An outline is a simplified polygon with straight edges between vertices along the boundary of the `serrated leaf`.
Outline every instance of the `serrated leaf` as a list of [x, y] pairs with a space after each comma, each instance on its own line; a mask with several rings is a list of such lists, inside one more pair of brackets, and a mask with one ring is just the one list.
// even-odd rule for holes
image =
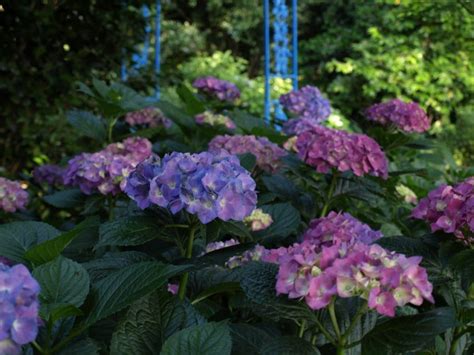
[[470, 249], [466, 249], [458, 253], [451, 258], [449, 262], [452, 267], [456, 270], [461, 273], [462, 277], [466, 280], [468, 285], [474, 283], [474, 250]]
[[229, 221], [225, 222], [221, 222], [221, 229], [223, 233], [228, 234], [232, 236], [237, 236], [251, 239], [252, 237], [249, 230], [242, 222], [232, 221]]
[[401, 352], [416, 351], [421, 349], [429, 342], [433, 341], [438, 334], [442, 333], [456, 325], [456, 319], [455, 312], [450, 307], [444, 307], [416, 315], [399, 317], [388, 320], [378, 325], [362, 339], [362, 355], [376, 355], [395, 352]]
[[232, 346], [229, 328], [225, 323], [216, 323], [212, 322], [205, 324], [191, 327], [183, 330], [173, 335], [166, 341], [160, 354], [165, 355], [230, 355]]
[[263, 330], [255, 326], [249, 324], [245, 324], [231, 324], [230, 327], [232, 339], [232, 354], [237, 355], [260, 354], [260, 351], [264, 344], [272, 341], [272, 337], [267, 333]]
[[185, 113], [179, 108], [168, 102], [162, 100], [155, 105], [163, 112], [166, 117], [170, 119], [183, 129], [193, 130], [196, 126], [194, 119], [189, 115]]
[[312, 344], [301, 338], [289, 336], [285, 336], [287, 337], [274, 338], [269, 342], [264, 344], [258, 353], [262, 355], [316, 355], [320, 354], [317, 348], [315, 348]]
[[113, 335], [111, 343], [111, 354], [158, 354], [162, 346], [167, 338], [182, 328], [185, 317], [184, 310], [180, 303], [178, 298], [169, 293], [164, 287], [160, 291], [153, 292], [134, 303], [128, 311], [124, 319], [119, 325]]
[[106, 137], [106, 128], [103, 119], [87, 111], [77, 110], [73, 110], [66, 113], [68, 121], [76, 130], [79, 135], [91, 138], [99, 142], [105, 141]]
[[131, 216], [122, 218], [105, 223], [100, 226], [100, 238], [95, 248], [106, 246], [133, 246], [143, 244], [154, 239], [160, 238], [168, 240], [167, 236], [167, 232], [164, 227], [159, 225], [157, 218], [152, 216]]
[[40, 266], [33, 270], [33, 275], [39, 283], [41, 287], [40, 299], [43, 304], [57, 304], [59, 303], [70, 304], [78, 307], [82, 305], [89, 292], [89, 277], [86, 270], [79, 264], [69, 259], [60, 256], [56, 259]]
[[42, 319], [49, 320], [53, 323], [61, 319], [73, 316], [79, 316], [84, 313], [78, 308], [70, 304], [58, 303], [60, 304], [47, 304], [42, 306], [40, 310], [40, 314]]
[[256, 164], [256, 156], [253, 154], [249, 153], [245, 153], [245, 154], [238, 155], [240, 161], [240, 165], [246, 169], [247, 171], [252, 172]]
[[278, 271], [278, 265], [270, 263], [260, 262], [252, 262], [245, 265], [241, 268], [241, 279], [240, 284], [246, 295], [250, 300], [258, 304], [264, 304], [269, 302], [273, 302], [277, 300], [275, 288], [276, 278]]
[[99, 355], [99, 348], [93, 340], [89, 338], [85, 338], [74, 342], [70, 344], [59, 352], [58, 355]]
[[85, 231], [97, 229], [99, 225], [99, 221], [98, 217], [93, 217], [87, 219], [68, 232], [66, 232], [55, 238], [36, 245], [29, 249], [25, 254], [25, 258], [36, 265], [39, 265], [50, 261], [56, 258], [73, 240], [75, 238]]
[[254, 234], [256, 238], [254, 239], [264, 242], [275, 242], [285, 238], [296, 232], [301, 222], [301, 218], [299, 212], [289, 203], [278, 203], [280, 204], [267, 205], [261, 206], [263, 212], [268, 213], [272, 216], [273, 222], [268, 228]]
[[94, 305], [85, 323], [90, 325], [104, 318], [121, 310], [135, 301], [146, 295], [150, 292], [164, 285], [170, 277], [174, 276], [189, 269], [189, 266], [183, 265], [180, 266], [166, 265], [156, 262], [140, 262], [114, 272], [96, 283], [93, 288], [94, 289], [95, 299]]
[[269, 191], [274, 193], [281, 198], [288, 200], [292, 200], [298, 198], [299, 192], [296, 186], [293, 182], [281, 175], [272, 175], [270, 176], [263, 176], [262, 180], [264, 184]]
[[66, 190], [59, 191], [49, 195], [43, 196], [43, 200], [50, 205], [57, 208], [64, 208], [64, 209], [77, 207], [83, 203], [85, 197], [79, 189], [68, 189]]
[[26, 263], [27, 261], [24, 257], [26, 251], [35, 245], [53, 238], [59, 235], [60, 233], [57, 229], [45, 223], [30, 221], [23, 222], [14, 222], [2, 225], [0, 225], [0, 256], [3, 256], [17, 262]]
[[180, 98], [186, 105], [186, 112], [191, 115], [194, 116], [205, 111], [206, 108], [204, 104], [190, 91], [188, 87], [184, 85], [180, 85], [176, 90], [176, 92]]

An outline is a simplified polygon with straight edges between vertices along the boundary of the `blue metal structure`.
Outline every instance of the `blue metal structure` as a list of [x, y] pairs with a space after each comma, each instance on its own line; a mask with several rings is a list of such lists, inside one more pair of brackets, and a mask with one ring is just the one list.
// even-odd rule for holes
[[[277, 78], [288, 79], [292, 79], [292, 86], [295, 91], [298, 87], [298, 47], [297, 24], [297, 0], [291, 0], [291, 36], [288, 29], [290, 17], [289, 9], [286, 0], [264, 0], [264, 50], [265, 62], [264, 66], [265, 76], [265, 121], [270, 122], [272, 110], [278, 120], [287, 120], [287, 118], [277, 100], [271, 100], [272, 79]], [[289, 64], [291, 58], [291, 72], [289, 69]], [[273, 30], [273, 37], [271, 34], [271, 27]], [[289, 45], [291, 37], [291, 51]], [[273, 57], [270, 55], [273, 50]]]
[[[145, 21], [145, 36], [142, 49], [140, 53], [134, 53], [131, 58], [132, 73], [137, 71], [142, 68], [146, 67], [148, 63], [150, 47], [150, 40], [152, 29], [151, 22], [151, 11], [147, 5], [143, 5], [141, 9], [143, 17]], [[154, 97], [150, 97], [151, 100], [158, 101], [160, 97], [160, 90], [158, 82], [161, 66], [161, 61], [160, 57], [161, 51], [161, 45], [160, 41], [161, 31], [161, 0], [156, 0], [156, 8], [154, 26], [155, 24], [154, 33], [154, 71], [156, 76], [157, 84]], [[122, 81], [126, 81], [129, 77], [125, 57], [121, 67], [121, 77]]]

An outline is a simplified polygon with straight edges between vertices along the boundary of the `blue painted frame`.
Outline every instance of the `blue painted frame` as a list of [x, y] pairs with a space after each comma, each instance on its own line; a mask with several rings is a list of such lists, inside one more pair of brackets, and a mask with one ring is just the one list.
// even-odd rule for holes
[[[278, 100], [271, 100], [271, 86], [273, 78], [291, 79], [293, 90], [298, 89], [298, 47], [297, 24], [297, 0], [291, 0], [291, 35], [289, 34], [288, 27], [289, 12], [286, 0], [270, 0], [264, 0], [263, 14], [264, 16], [264, 62], [265, 84], [264, 113], [266, 122], [270, 123], [272, 108], [276, 118], [280, 120], [286, 120], [287, 118], [282, 109]], [[291, 36], [291, 52], [289, 48], [289, 36]], [[288, 63], [291, 57], [291, 72]], [[271, 26], [273, 29], [273, 36], [270, 35]], [[273, 49], [274, 57], [270, 56]], [[273, 71], [271, 67], [273, 63]]]

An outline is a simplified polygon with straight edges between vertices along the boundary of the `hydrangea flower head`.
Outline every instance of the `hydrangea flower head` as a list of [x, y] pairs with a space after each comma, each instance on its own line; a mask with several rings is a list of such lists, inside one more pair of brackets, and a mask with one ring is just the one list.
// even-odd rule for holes
[[49, 185], [63, 185], [63, 180], [64, 168], [58, 165], [50, 164], [45, 164], [35, 168], [33, 171], [33, 177], [35, 181], [39, 184], [45, 183]]
[[151, 127], [155, 127], [162, 126], [168, 128], [172, 125], [172, 121], [165, 117], [161, 110], [155, 107], [149, 107], [138, 111], [130, 112], [125, 115], [125, 121], [131, 126], [139, 126], [141, 125]]
[[447, 185], [441, 185], [429, 193], [427, 197], [421, 199], [418, 205], [412, 212], [412, 217], [425, 220], [429, 223], [433, 232], [441, 230], [447, 233], [453, 233], [459, 240], [468, 245], [474, 245], [474, 177], [470, 177], [464, 181], [453, 186]]
[[288, 135], [298, 135], [302, 133], [310, 130], [316, 127], [319, 127], [320, 125], [318, 122], [312, 119], [308, 118], [294, 118], [296, 119], [291, 119], [287, 121], [283, 124], [283, 132]]
[[167, 208], [174, 214], [184, 209], [189, 213], [196, 215], [202, 223], [208, 223], [217, 218], [225, 221], [230, 220], [241, 221], [255, 209], [257, 197], [255, 190], [256, 185], [249, 173], [241, 166], [237, 157], [230, 155], [216, 155], [206, 152], [195, 154], [174, 152], [165, 156], [161, 160], [157, 158], [145, 161], [131, 174], [127, 180], [125, 191], [137, 203], [140, 208], [145, 208], [153, 204]]
[[287, 110], [299, 118], [306, 118], [318, 123], [319, 123], [327, 119], [331, 112], [330, 104], [328, 100], [324, 98], [318, 88], [311, 86], [305, 86], [300, 89], [281, 96], [279, 100], [282, 106]]
[[381, 232], [372, 230], [369, 226], [361, 222], [348, 213], [337, 213], [333, 211], [325, 217], [315, 219], [310, 222], [309, 227], [304, 234], [303, 239], [310, 242], [318, 248], [324, 246], [341, 245], [350, 246], [358, 242], [365, 244], [371, 244], [383, 236]]
[[195, 116], [195, 119], [196, 123], [201, 125], [204, 124], [208, 124], [212, 126], [223, 126], [227, 128], [227, 129], [234, 130], [236, 127], [235, 123], [228, 117], [224, 115], [220, 114], [217, 114], [207, 110], [207, 111], [204, 112]]
[[393, 125], [405, 132], [416, 132], [421, 133], [427, 131], [430, 127], [430, 120], [426, 113], [417, 103], [413, 102], [406, 103], [398, 99], [394, 99], [392, 100], [374, 105], [367, 109], [366, 115], [369, 120], [377, 122], [383, 125]]
[[21, 354], [21, 346], [34, 341], [38, 333], [39, 320], [38, 316], [39, 306], [38, 296], [40, 291], [40, 287], [37, 281], [33, 278], [28, 270], [25, 266], [20, 264], [10, 267], [0, 263], [0, 276], [1, 302], [0, 343], [0, 353], [5, 354]]
[[232, 136], [228, 135], [221, 135], [213, 138], [209, 143], [209, 151], [217, 153], [223, 150], [231, 154], [239, 154], [252, 153], [256, 158], [257, 166], [263, 170], [271, 173], [277, 171], [281, 165], [280, 160], [283, 156], [287, 155], [286, 151], [281, 148], [277, 145], [271, 142], [265, 137], [257, 137], [253, 135], [236, 135]]
[[247, 217], [243, 220], [244, 224], [249, 227], [252, 231], [258, 231], [263, 230], [269, 227], [273, 222], [273, 220], [270, 214], [266, 213], [264, 213], [262, 209], [258, 208], [253, 211], [251, 215]]
[[230, 82], [223, 80], [217, 78], [212, 76], [206, 76], [196, 79], [193, 83], [193, 87], [204, 93], [221, 101], [233, 102], [240, 97], [240, 92], [236, 85]]
[[0, 209], [11, 213], [20, 210], [25, 209], [28, 202], [28, 193], [24, 190], [19, 182], [0, 177]]
[[202, 254], [205, 254], [218, 250], [232, 246], [240, 244], [238, 240], [234, 239], [230, 239], [226, 241], [219, 241], [210, 243], [206, 245], [205, 252]]
[[364, 134], [356, 134], [320, 126], [298, 135], [296, 143], [296, 148], [299, 157], [309, 165], [315, 167], [317, 172], [322, 173], [328, 173], [332, 167], [342, 172], [350, 170], [357, 176], [361, 176], [368, 174], [384, 178], [388, 178], [388, 162], [384, 153], [376, 141]]
[[70, 160], [64, 174], [64, 181], [65, 185], [78, 186], [84, 194], [91, 194], [97, 191], [105, 195], [110, 194], [114, 195], [120, 192], [124, 187], [125, 183], [125, 179], [134, 168], [143, 160], [151, 155], [151, 144], [147, 139], [135, 137], [136, 138], [128, 138], [120, 143], [114, 143], [109, 145], [104, 149], [95, 153], [83, 153], [75, 157]]

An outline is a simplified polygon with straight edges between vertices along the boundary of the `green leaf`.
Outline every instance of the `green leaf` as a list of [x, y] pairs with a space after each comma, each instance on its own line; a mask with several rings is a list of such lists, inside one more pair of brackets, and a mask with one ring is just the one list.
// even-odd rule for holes
[[102, 142], [106, 140], [106, 129], [104, 121], [99, 117], [87, 111], [77, 110], [71, 110], [66, 113], [69, 123], [75, 128], [79, 135], [91, 138], [99, 142]]
[[276, 279], [278, 271], [278, 265], [270, 263], [260, 262], [252, 262], [245, 265], [241, 268], [241, 277], [240, 284], [246, 295], [249, 299], [258, 304], [264, 304], [268, 302], [272, 302], [277, 300], [275, 289]]
[[231, 118], [238, 127], [246, 133], [251, 133], [252, 129], [259, 127], [265, 127], [265, 121], [261, 118], [256, 117], [250, 115], [246, 112], [238, 110], [234, 110], [228, 114]]
[[301, 221], [300, 213], [289, 203], [278, 203], [280, 204], [265, 205], [261, 207], [264, 213], [268, 213], [272, 216], [273, 222], [268, 228], [254, 234], [257, 240], [261, 240], [263, 242], [274, 242], [285, 238], [292, 234], [296, 233]]
[[157, 218], [153, 216], [131, 216], [122, 218], [105, 223], [100, 226], [100, 238], [95, 248], [106, 246], [129, 246], [140, 245], [154, 239], [160, 238], [168, 240], [167, 235], [168, 231], [164, 227], [159, 225]]
[[272, 341], [272, 336], [263, 330], [253, 325], [249, 324], [242, 323], [240, 324], [232, 324], [230, 325], [232, 340], [232, 353], [236, 355], [256, 354], [260, 354], [260, 351], [264, 344], [268, 343]]
[[189, 269], [189, 266], [184, 265], [180, 266], [166, 265], [156, 262], [140, 262], [114, 272], [96, 283], [93, 288], [95, 295], [95, 303], [85, 323], [90, 325], [104, 318], [121, 310], [135, 301], [146, 295], [150, 292], [164, 285], [170, 277], [174, 276]]
[[233, 236], [237, 236], [251, 239], [252, 237], [249, 230], [242, 222], [232, 221], [228, 221], [226, 222], [222, 222], [221, 225], [221, 229], [223, 233], [228, 234]]
[[48, 240], [34, 246], [25, 253], [25, 258], [36, 265], [39, 265], [50, 261], [56, 258], [73, 240], [75, 238], [88, 230], [92, 232], [99, 227], [99, 221], [98, 217], [91, 217], [79, 224], [71, 230], [62, 234], [56, 238]]
[[58, 353], [58, 355], [99, 355], [99, 348], [95, 342], [89, 338], [85, 338], [74, 342], [70, 344]]
[[60, 304], [47, 304], [42, 306], [40, 310], [40, 314], [42, 319], [49, 320], [53, 323], [60, 319], [67, 318], [73, 316], [80, 316], [84, 313], [78, 308], [70, 304], [58, 303]]
[[24, 257], [26, 251], [37, 244], [56, 237], [60, 232], [55, 228], [45, 223], [30, 221], [23, 222], [14, 222], [2, 225], [0, 225], [0, 255], [17, 262], [26, 263], [27, 261]]
[[239, 157], [241, 166], [243, 167], [250, 172], [252, 172], [256, 164], [256, 156], [251, 153], [246, 153], [238, 156]]
[[165, 355], [230, 355], [232, 346], [229, 328], [226, 324], [212, 322], [202, 325], [194, 326], [183, 330], [173, 335], [166, 341], [160, 354]]
[[451, 258], [449, 262], [452, 267], [456, 270], [461, 273], [462, 277], [466, 280], [468, 284], [474, 283], [474, 250], [470, 249], [466, 249], [458, 253]]
[[41, 287], [40, 300], [45, 304], [57, 304], [59, 303], [70, 304], [78, 307], [82, 305], [89, 292], [89, 277], [86, 270], [79, 264], [69, 259], [60, 256], [56, 259], [48, 263], [44, 264], [33, 270], [33, 275], [39, 283]]
[[388, 320], [378, 325], [362, 339], [362, 355], [374, 355], [385, 354], [395, 352], [404, 352], [421, 350], [428, 343], [434, 340], [437, 335], [446, 331], [456, 325], [456, 318], [455, 313], [452, 308], [446, 307], [435, 309], [431, 311], [410, 316], [404, 316]]
[[189, 89], [186, 85], [180, 85], [176, 90], [176, 92], [179, 96], [181, 100], [185, 103], [187, 113], [194, 116], [205, 111], [205, 106]]
[[269, 191], [274, 193], [285, 200], [291, 200], [296, 199], [299, 194], [298, 190], [294, 183], [285, 177], [281, 175], [273, 175], [269, 176], [266, 176], [262, 178], [264, 184]]
[[155, 105], [161, 109], [165, 116], [169, 118], [179, 126], [184, 129], [192, 130], [196, 128], [196, 124], [193, 118], [189, 115], [184, 112], [179, 108], [168, 102], [162, 100]]
[[270, 341], [264, 344], [258, 353], [262, 355], [317, 355], [321, 353], [310, 343], [305, 340], [301, 338], [289, 336], [282, 337], [274, 338]]
[[255, 127], [257, 128], [252, 128], [251, 133], [252, 134], [256, 136], [265, 137], [266, 137], [272, 142], [276, 144], [283, 144], [288, 138], [287, 136], [280, 133], [271, 128], [267, 127]]
[[184, 309], [177, 298], [170, 293], [163, 287], [161, 290], [151, 293], [132, 304], [124, 319], [119, 325], [112, 338], [111, 345], [111, 354], [158, 354], [162, 346], [167, 338], [176, 332], [181, 329], [185, 318]]
[[57, 208], [64, 208], [64, 209], [77, 207], [83, 203], [85, 197], [79, 189], [66, 189], [68, 190], [59, 191], [54, 193], [50, 195], [43, 196], [44, 201], [50, 205]]

